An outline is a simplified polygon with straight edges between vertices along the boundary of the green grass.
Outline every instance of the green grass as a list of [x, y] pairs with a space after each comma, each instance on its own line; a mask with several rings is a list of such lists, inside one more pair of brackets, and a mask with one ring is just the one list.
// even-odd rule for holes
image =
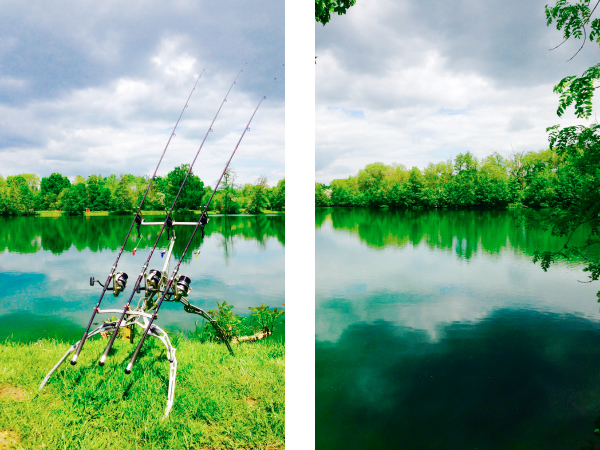
[[[178, 368], [174, 405], [167, 420], [161, 420], [166, 404], [169, 368], [163, 344], [155, 339], [148, 339], [130, 375], [125, 375], [124, 369], [134, 348], [130, 343], [117, 340], [104, 368], [96, 364], [107, 341], [94, 338], [87, 343], [76, 366], [71, 366], [68, 360], [56, 371], [39, 394], [38, 389], [42, 379], [68, 348], [69, 344], [48, 340], [25, 344], [7, 341], [0, 345], [0, 431], [16, 432], [19, 441], [14, 448], [33, 449], [105, 449], [111, 447], [134, 449], [277, 449], [284, 448], [284, 344], [273, 339], [234, 346], [235, 356], [231, 356], [223, 345], [188, 340], [175, 336], [173, 344], [177, 349]], [[21, 398], [13, 394], [21, 391]]]
[[41, 217], [58, 217], [62, 215], [62, 211], [36, 211], [36, 214], [40, 216]]

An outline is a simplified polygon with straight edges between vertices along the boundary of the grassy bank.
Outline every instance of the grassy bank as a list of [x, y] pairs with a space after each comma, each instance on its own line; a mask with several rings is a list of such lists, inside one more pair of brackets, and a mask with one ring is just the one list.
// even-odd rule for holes
[[151, 449], [284, 449], [284, 344], [274, 340], [234, 346], [235, 356], [230, 356], [223, 345], [187, 340], [175, 336], [172, 343], [177, 349], [178, 368], [174, 407], [166, 420], [161, 420], [166, 404], [169, 368], [163, 345], [154, 338], [147, 341], [131, 375], [125, 375], [124, 369], [134, 348], [130, 343], [117, 340], [106, 365], [100, 368], [97, 363], [107, 341], [94, 338], [87, 343], [76, 367], [67, 362], [56, 371], [42, 391], [38, 393], [39, 384], [47, 373], [71, 345], [46, 339], [29, 345], [5, 341], [0, 347], [0, 448], [31, 449], [104, 449], [109, 447]]

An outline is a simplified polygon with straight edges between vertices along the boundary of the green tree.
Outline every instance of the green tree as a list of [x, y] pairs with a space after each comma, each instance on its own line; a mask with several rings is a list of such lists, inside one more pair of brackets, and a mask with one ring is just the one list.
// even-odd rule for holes
[[285, 179], [281, 179], [278, 183], [273, 189], [272, 193], [271, 206], [272, 209], [278, 211], [285, 211]]
[[32, 214], [34, 213], [34, 197], [27, 180], [21, 175], [9, 176], [6, 179], [6, 183], [2, 189], [4, 191], [1, 195], [0, 204], [0, 212], [3, 214], [19, 215]]
[[64, 194], [62, 197], [62, 208], [65, 213], [71, 215], [79, 215], [83, 214], [88, 206], [88, 196], [86, 183], [80, 182], [64, 190]]
[[101, 184], [88, 184], [88, 207], [93, 211], [106, 211], [110, 210], [111, 200], [111, 195], [110, 190], [106, 188]]
[[[174, 209], [177, 210], [193, 210], [200, 209], [201, 205], [201, 201], [204, 195], [204, 184], [199, 177], [193, 174], [191, 170], [179, 197]], [[184, 164], [175, 168], [166, 176], [165, 199], [165, 204], [170, 208], [190, 168], [190, 164]]]
[[362, 206], [362, 195], [359, 189], [357, 177], [350, 177], [347, 179], [337, 179], [332, 181], [331, 186], [330, 205], [343, 207], [352, 206]]
[[356, 2], [356, 0], [315, 0], [315, 16], [316, 22], [321, 23], [324, 25], [329, 22], [330, 18], [333, 13], [337, 13], [339, 15], [345, 14], [348, 8], [352, 7]]
[[318, 207], [324, 207], [329, 206], [329, 199], [322, 184], [318, 183], [315, 183], [315, 206]]
[[56, 210], [62, 208], [58, 200], [59, 195], [64, 191], [62, 190], [69, 188], [71, 184], [68, 178], [58, 173], [53, 173], [48, 177], [42, 177], [40, 185], [39, 198], [36, 199], [36, 203], [37, 207], [43, 210]]
[[234, 194], [234, 190], [235, 186], [234, 183], [237, 176], [236, 172], [233, 169], [227, 168], [223, 176], [223, 188], [220, 193], [220, 197], [215, 207], [220, 212], [224, 214], [235, 214], [239, 212], [240, 206]]
[[267, 178], [264, 176], [260, 176], [257, 180], [253, 190], [249, 205], [248, 206], [247, 212], [254, 214], [263, 212], [261, 210], [267, 209], [270, 205], [267, 196]]
[[133, 189], [132, 176], [130, 175], [121, 175], [111, 200], [111, 210], [120, 213], [134, 212], [135, 208], [135, 193]]
[[[600, 125], [594, 124], [589, 126], [581, 125], [562, 128], [558, 125], [548, 127], [550, 148], [562, 162], [555, 170], [556, 176], [555, 184], [556, 194], [552, 197], [550, 213], [543, 214], [528, 210], [525, 214], [525, 220], [551, 229], [553, 234], [567, 237], [564, 247], [557, 251], [539, 251], [533, 261], [540, 261], [544, 271], [558, 258], [576, 258], [586, 262], [585, 270], [592, 281], [600, 279], [600, 260], [593, 251], [600, 243], [600, 194]], [[598, 5], [596, 1], [591, 9], [589, 0], [579, 0], [571, 3], [565, 0], [557, 0], [553, 7], [546, 6], [547, 25], [554, 23], [557, 29], [561, 30], [565, 41], [572, 38], [583, 39], [582, 48], [588, 38], [592, 42], [600, 43], [600, 19], [592, 17]], [[569, 76], [562, 79], [554, 88], [554, 92], [560, 95], [557, 113], [559, 117], [563, 115], [567, 108], [573, 106], [576, 117], [587, 119], [592, 115], [592, 100], [596, 87], [594, 83], [600, 79], [600, 63], [589, 68], [580, 76]], [[571, 236], [585, 224], [589, 231], [587, 241], [582, 245], [571, 244]], [[600, 302], [600, 291], [597, 296]]]

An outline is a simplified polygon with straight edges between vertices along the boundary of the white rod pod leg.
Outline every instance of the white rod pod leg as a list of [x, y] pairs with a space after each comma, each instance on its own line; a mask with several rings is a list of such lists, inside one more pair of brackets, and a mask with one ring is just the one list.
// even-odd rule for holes
[[175, 386], [177, 367], [177, 361], [175, 357], [175, 353], [176, 349], [172, 347], [172, 359], [169, 363], [170, 365], [170, 369], [169, 382], [167, 403], [164, 415], [163, 420], [167, 418], [173, 405], [174, 401]]
[[[74, 352], [78, 347], [78, 346], [81, 341], [79, 341], [72, 346], [49, 372], [43, 380], [40, 386], [39, 385], [39, 390], [41, 390], [47, 382], [51, 376], [60, 366], [66, 359], [70, 353]], [[115, 328], [105, 325], [101, 325], [91, 332], [88, 336], [89, 338], [103, 331], [110, 331]]]
[[166, 347], [167, 358], [170, 366], [169, 381], [166, 410], [162, 419], [167, 419], [174, 402], [175, 385], [177, 368], [177, 360], [175, 355], [176, 349], [172, 347], [170, 340], [166, 332], [156, 325], [152, 325], [148, 333], [150, 335], [158, 338]]

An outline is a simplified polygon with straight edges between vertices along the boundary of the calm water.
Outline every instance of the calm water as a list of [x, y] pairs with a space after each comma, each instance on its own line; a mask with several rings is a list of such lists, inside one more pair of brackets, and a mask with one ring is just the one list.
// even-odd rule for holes
[[316, 215], [316, 432], [318, 449], [565, 449], [600, 448], [600, 444], [593, 432], [600, 410], [600, 315], [595, 297], [600, 285], [579, 283], [588, 279], [577, 263], [554, 266], [546, 273], [531, 262], [534, 249], [557, 249], [562, 242], [544, 232], [519, 227], [513, 212], [376, 212], [359, 209], [320, 209]]
[[[42, 337], [57, 337], [71, 342], [79, 339], [101, 292], [100, 286], [90, 287], [89, 280], [92, 275], [104, 283], [133, 218], [125, 216], [45, 218], [35, 217], [0, 218], [0, 339], [35, 341]], [[204, 240], [197, 234], [178, 273], [191, 277], [193, 289], [188, 298], [190, 302], [206, 310], [216, 308], [216, 302], [226, 301], [235, 306], [234, 313], [249, 314], [248, 307], [263, 304], [279, 308], [284, 302], [284, 216], [229, 216], [212, 218], [206, 228]], [[129, 241], [119, 263], [118, 270], [129, 274], [129, 286], [117, 299], [109, 292], [104, 298], [101, 308], [121, 308], [128, 299], [136, 279], [160, 230], [160, 226], [145, 226], [135, 257], [131, 252], [138, 242], [137, 233]], [[189, 330], [194, 328], [194, 321], [202, 318], [184, 312], [180, 303], [164, 303], [158, 325], [171, 330]], [[176, 227], [177, 239], [173, 256], [179, 259], [194, 227]], [[148, 269], [162, 269], [164, 262], [157, 249]], [[177, 221], [197, 220], [198, 216], [184, 217], [178, 214]], [[160, 240], [159, 249], [166, 249], [167, 243], [166, 235]], [[159, 216], [147, 216], [146, 221], [165, 220]]]

